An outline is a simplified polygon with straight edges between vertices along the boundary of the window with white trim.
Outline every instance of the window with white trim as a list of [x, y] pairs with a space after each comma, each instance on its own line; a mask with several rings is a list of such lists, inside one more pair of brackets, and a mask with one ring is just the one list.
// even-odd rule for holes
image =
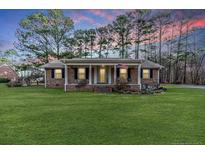
[[123, 68], [120, 68], [120, 78], [125, 79], [127, 79], [127, 69]]
[[150, 70], [148, 69], [143, 69], [143, 79], [150, 79]]
[[62, 79], [62, 69], [55, 69], [54, 76], [55, 74], [55, 79]]

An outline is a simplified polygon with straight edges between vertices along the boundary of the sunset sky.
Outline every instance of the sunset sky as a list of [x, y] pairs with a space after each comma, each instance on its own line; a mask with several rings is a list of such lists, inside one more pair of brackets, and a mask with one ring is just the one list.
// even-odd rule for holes
[[[124, 13], [129, 10], [64, 10], [65, 15], [71, 17], [73, 20], [75, 24], [75, 29], [79, 29], [80, 28], [82, 29], [99, 27], [100, 26], [105, 25], [112, 22], [115, 18], [117, 16]], [[18, 27], [20, 20], [31, 14], [35, 12], [45, 12], [45, 10], [0, 10], [0, 50], [5, 50], [13, 48], [13, 43], [16, 39], [15, 36], [15, 32]], [[186, 10], [183, 14], [194, 16], [197, 18], [193, 20], [194, 22], [195, 27], [205, 27], [205, 10]]]
[[[71, 17], [73, 20], [75, 24], [75, 29], [79, 29], [80, 28], [84, 29], [89, 28], [94, 28], [103, 25], [107, 24], [113, 21], [114, 18], [118, 15], [122, 14], [127, 10], [64, 10], [65, 15]], [[20, 20], [33, 13], [38, 12], [45, 12], [45, 10], [0, 10], [0, 50], [4, 50], [8, 49], [13, 48], [13, 43], [16, 39], [15, 36], [15, 32], [18, 27]]]

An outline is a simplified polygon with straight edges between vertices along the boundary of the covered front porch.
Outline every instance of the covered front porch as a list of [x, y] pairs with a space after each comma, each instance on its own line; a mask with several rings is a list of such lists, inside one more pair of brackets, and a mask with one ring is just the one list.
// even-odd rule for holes
[[141, 88], [140, 73], [141, 65], [139, 64], [109, 64], [103, 63], [105, 64], [65, 64], [65, 79], [64, 90], [67, 91], [76, 89], [80, 87], [81, 86], [87, 89], [91, 89], [97, 86], [104, 86], [111, 87], [117, 84], [122, 80], [128, 85], [132, 86], [136, 86], [140, 89]]

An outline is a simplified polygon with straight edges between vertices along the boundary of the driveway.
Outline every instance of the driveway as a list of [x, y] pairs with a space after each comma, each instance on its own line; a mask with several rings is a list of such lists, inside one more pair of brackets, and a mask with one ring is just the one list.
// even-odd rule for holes
[[175, 86], [185, 88], [192, 88], [205, 89], [205, 85], [195, 85], [181, 84], [174, 84]]

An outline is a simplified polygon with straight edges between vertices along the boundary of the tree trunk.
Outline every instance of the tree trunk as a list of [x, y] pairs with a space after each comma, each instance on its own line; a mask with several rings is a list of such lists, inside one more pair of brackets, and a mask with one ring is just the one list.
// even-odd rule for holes
[[185, 85], [186, 81], [186, 71], [187, 69], [186, 70], [187, 66], [187, 54], [188, 50], [187, 52], [188, 48], [188, 31], [189, 33], [188, 29], [189, 31], [188, 27], [189, 29], [188, 24], [187, 22], [186, 27], [186, 36], [185, 49], [185, 55], [184, 59], [185, 57], [184, 70], [184, 75], [183, 82]]
[[184, 70], [184, 74], [183, 83], [186, 84], [186, 74], [187, 62], [187, 54], [185, 52], [185, 59]]
[[159, 35], [159, 64], [161, 65], [162, 64], [161, 59], [161, 53], [162, 39], [162, 26], [160, 22]]
[[57, 43], [57, 57], [58, 61], [60, 58], [60, 54], [59, 43]]
[[102, 49], [102, 44], [100, 44], [99, 53], [99, 58], [102, 58], [102, 53], [101, 55]]
[[178, 81], [179, 79], [179, 66], [178, 68], [179, 62], [179, 55], [181, 48], [181, 41], [182, 29], [183, 25], [181, 24], [183, 24], [181, 20], [179, 34], [178, 39], [177, 50], [177, 54], [175, 66], [175, 77], [174, 82], [176, 83], [180, 82]]

